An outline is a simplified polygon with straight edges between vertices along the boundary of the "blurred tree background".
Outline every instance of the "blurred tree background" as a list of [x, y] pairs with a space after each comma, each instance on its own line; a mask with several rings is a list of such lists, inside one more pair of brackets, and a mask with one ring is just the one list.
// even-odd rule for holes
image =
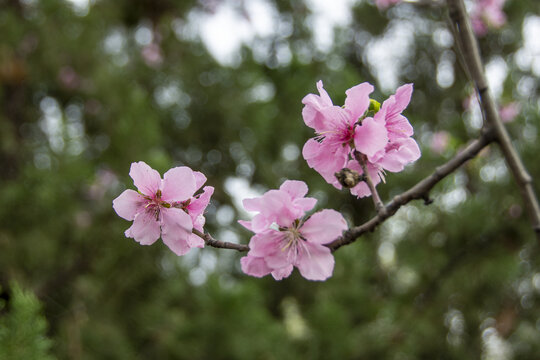
[[[182, 163], [205, 173], [216, 192], [207, 213], [207, 230], [220, 240], [247, 243], [250, 235], [235, 222], [248, 216], [239, 206], [241, 199], [278, 187], [285, 178], [306, 180], [319, 206], [338, 209], [356, 226], [374, 214], [371, 198], [359, 200], [326, 184], [302, 159], [301, 148], [313, 132], [302, 123], [301, 100], [320, 78], [336, 104], [343, 104], [346, 89], [365, 80], [377, 85], [373, 97], [382, 101], [402, 83], [414, 82], [413, 99], [406, 112], [424, 155], [400, 174], [387, 174], [387, 183], [377, 186], [385, 201], [422, 179], [478, 134], [482, 123], [479, 109], [465, 104], [472, 92], [454, 50], [445, 6], [405, 3], [381, 12], [371, 1], [203, 0], [198, 1], [0, 0], [0, 359], [537, 359], [540, 352], [540, 263], [538, 247], [523, 210], [519, 193], [495, 145], [435, 187], [431, 206], [413, 201], [373, 233], [336, 252], [334, 276], [326, 282], [309, 282], [296, 273], [282, 281], [250, 278], [239, 271], [240, 254], [230, 250], [196, 249], [179, 259], [159, 241], [151, 247], [140, 246], [122, 234], [131, 224], [115, 215], [110, 202], [125, 189], [134, 187], [128, 173], [131, 162], [142, 160], [162, 172]], [[533, 177], [540, 175], [538, 152], [540, 49], [540, 2], [508, 0], [504, 8], [509, 21], [479, 39], [491, 87], [501, 106], [509, 105], [520, 111], [507, 125]]]

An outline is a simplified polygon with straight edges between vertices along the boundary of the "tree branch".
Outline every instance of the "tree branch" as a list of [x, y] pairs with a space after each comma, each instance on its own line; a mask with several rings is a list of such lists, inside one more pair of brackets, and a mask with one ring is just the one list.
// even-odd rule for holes
[[[325, 246], [334, 251], [343, 246], [353, 242], [364, 233], [373, 231], [376, 227], [397, 212], [400, 207], [415, 199], [424, 199], [428, 204], [429, 194], [430, 190], [439, 182], [457, 169], [467, 161], [476, 156], [480, 151], [494, 140], [494, 131], [486, 131], [480, 138], [472, 142], [461, 152], [447, 162], [436, 169], [435, 172], [422, 180], [408, 190], [399, 195], [395, 196], [391, 202], [385, 206], [383, 204], [383, 210], [374, 217], [362, 225], [354, 227], [348, 230], [340, 237]], [[249, 251], [249, 245], [237, 244], [216, 240], [209, 235], [193, 229], [192, 232], [203, 239], [208, 246], [219, 248], [233, 249], [242, 252]]]
[[522, 161], [512, 143], [510, 137], [499, 116], [495, 102], [489, 91], [480, 56], [477, 40], [473, 33], [471, 24], [464, 5], [463, 0], [447, 0], [450, 17], [455, 25], [456, 42], [459, 43], [463, 53], [464, 60], [466, 67], [465, 71], [469, 73], [476, 89], [485, 120], [485, 125], [494, 128], [497, 140], [502, 152], [521, 193], [524, 202], [533, 228], [540, 241], [540, 207], [533, 187], [532, 178], [527, 171]]
[[201, 232], [195, 229], [192, 229], [192, 233], [198, 236], [204, 240], [207, 245], [217, 248], [233, 249], [242, 252], [249, 251], [249, 245], [230, 243], [232, 242], [225, 242], [214, 239], [210, 234]]
[[395, 196], [391, 202], [384, 207], [385, 211], [380, 213], [365, 223], [350, 229], [345, 232], [343, 236], [326, 245], [333, 251], [343, 246], [353, 242], [364, 233], [373, 231], [376, 227], [397, 212], [400, 207], [415, 199], [423, 199], [427, 201], [430, 190], [439, 182], [457, 169], [467, 161], [476, 156], [480, 151], [494, 140], [494, 131], [486, 131], [479, 139], [475, 140], [471, 143], [461, 152], [444, 164], [436, 169], [434, 173], [419, 182], [411, 188], [403, 193]]

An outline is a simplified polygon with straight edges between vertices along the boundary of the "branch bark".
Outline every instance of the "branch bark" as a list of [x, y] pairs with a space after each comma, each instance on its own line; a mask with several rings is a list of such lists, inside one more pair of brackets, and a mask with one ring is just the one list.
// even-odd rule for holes
[[250, 250], [248, 245], [232, 243], [230, 242], [225, 242], [214, 239], [210, 234], [201, 232], [195, 229], [192, 229], [192, 233], [200, 237], [205, 241], [206, 245], [211, 246], [217, 248], [231, 249], [236, 250], [240, 252], [245, 252]]
[[475, 140], [471, 143], [461, 152], [444, 164], [436, 169], [431, 175], [425, 178], [403, 193], [395, 196], [389, 204], [385, 206], [385, 210], [363, 224], [350, 229], [345, 232], [343, 236], [326, 245], [333, 251], [343, 246], [353, 242], [364, 233], [373, 231], [377, 226], [396, 213], [400, 207], [415, 199], [423, 199], [428, 203], [430, 202], [429, 197], [430, 190], [439, 182], [444, 178], [453, 172], [466, 162], [477, 155], [480, 151], [494, 140], [494, 131], [486, 131], [479, 139]]
[[489, 91], [482, 64], [478, 44], [476, 38], [473, 33], [472, 27], [463, 0], [447, 0], [450, 17], [455, 25], [454, 32], [458, 44], [462, 52], [466, 68], [465, 71], [469, 73], [476, 90], [484, 116], [485, 126], [493, 128], [495, 132], [497, 141], [514, 178], [518, 186], [530, 219], [530, 221], [538, 239], [540, 240], [540, 207], [534, 190], [532, 178], [526, 169], [520, 157], [512, 144], [510, 137], [499, 116], [495, 102]]

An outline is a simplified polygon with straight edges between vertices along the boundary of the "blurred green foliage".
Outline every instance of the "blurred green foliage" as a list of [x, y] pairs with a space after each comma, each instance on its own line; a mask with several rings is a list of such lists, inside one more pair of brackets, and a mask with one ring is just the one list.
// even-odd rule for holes
[[[13, 280], [34, 291], [43, 304], [55, 356], [60, 359], [474, 359], [536, 359], [540, 350], [540, 269], [538, 251], [517, 190], [496, 147], [491, 147], [438, 185], [431, 194], [434, 204], [411, 203], [376, 231], [337, 251], [334, 276], [323, 284], [306, 281], [296, 273], [282, 282], [247, 277], [239, 270], [239, 253], [209, 248], [178, 258], [160, 242], [150, 247], [140, 246], [122, 234], [129, 224], [114, 214], [110, 202], [132, 184], [128, 174], [130, 162], [143, 160], [161, 172], [182, 163], [205, 173], [216, 191], [207, 215], [207, 230], [221, 240], [248, 242], [250, 235], [234, 221], [247, 216], [238, 207], [237, 185], [260, 191], [279, 186], [284, 179], [304, 179], [321, 207], [338, 209], [356, 226], [374, 214], [370, 198], [359, 200], [330, 186], [301, 159], [302, 144], [313, 134], [301, 121], [302, 100], [320, 78], [336, 104], [343, 104], [346, 89], [365, 80], [379, 85], [373, 97], [381, 102], [393, 91], [384, 89], [378, 68], [374, 45], [381, 44], [384, 54], [394, 54], [395, 86], [414, 81], [413, 100], [405, 113], [413, 125], [424, 156], [400, 174], [387, 174], [387, 183], [377, 187], [385, 200], [415, 184], [478, 134], [478, 117], [461, 105], [471, 90], [453, 51], [444, 7], [403, 4], [382, 13], [367, 1], [353, 3], [351, 23], [336, 28], [329, 48], [320, 48], [313, 35], [319, 27], [312, 1], [267, 1], [279, 18], [277, 30], [244, 44], [232, 64], [218, 63], [190, 27], [217, 12], [223, 5], [231, 8], [249, 24], [249, 2], [193, 1], [120, 1], [0, 0], [0, 284], [5, 290]], [[533, 177], [540, 175], [538, 136], [538, 58], [523, 62], [525, 25], [539, 20], [539, 2], [509, 0], [505, 6], [508, 25], [479, 39], [485, 61], [505, 70], [499, 98], [502, 105], [517, 100], [522, 110], [508, 127]], [[21, 334], [32, 336], [27, 351], [42, 351], [42, 355], [22, 357], [46, 359], [45, 325], [34, 299], [16, 288], [0, 314], [1, 350]], [[431, 148], [432, 137], [439, 131], [449, 132], [448, 145], [438, 153]], [[405, 35], [387, 46], [384, 39]], [[409, 43], [400, 55], [394, 48]]]
[[18, 285], [14, 284], [9, 289], [2, 292], [4, 297], [0, 303], [0, 311], [4, 312], [0, 318], [0, 358], [4, 359], [19, 360], [33, 359], [48, 360], [54, 360], [49, 351], [53, 342], [46, 337], [47, 325], [46, 321], [41, 313], [41, 306], [38, 299], [31, 293], [27, 291], [23, 291]]

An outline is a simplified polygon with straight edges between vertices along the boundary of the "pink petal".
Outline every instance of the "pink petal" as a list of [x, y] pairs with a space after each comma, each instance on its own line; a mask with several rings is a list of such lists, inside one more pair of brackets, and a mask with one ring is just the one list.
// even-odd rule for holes
[[247, 274], [256, 277], [262, 277], [268, 274], [272, 271], [266, 264], [263, 258], [253, 257], [248, 255], [240, 259], [242, 271]]
[[238, 219], [238, 223], [247, 229], [251, 231], [253, 231], [252, 228], [251, 221], [239, 220]]
[[[366, 197], [371, 196], [371, 192], [366, 182], [360, 182], [354, 187], [350, 189], [351, 193], [352, 194], [358, 197]], [[380, 171], [378, 165], [373, 164], [368, 161], [367, 166], [369, 174], [375, 186], [381, 181], [379, 174]], [[360, 175], [364, 173], [358, 161], [352, 160], [346, 165], [349, 169], [357, 171]]]
[[295, 251], [291, 247], [284, 249], [278, 247], [274, 252], [269, 254], [264, 257], [267, 264], [270, 268], [274, 269], [278, 269], [292, 265], [292, 260], [295, 255], [290, 253]]
[[304, 213], [311, 210], [316, 204], [317, 203], [317, 199], [313, 198], [302, 198], [298, 199], [294, 199], [293, 204], [297, 207]]
[[352, 114], [353, 123], [357, 121], [365, 112], [369, 106], [369, 94], [373, 93], [374, 87], [370, 84], [365, 82], [348, 89], [346, 92], [345, 108]]
[[159, 189], [161, 184], [161, 178], [159, 172], [153, 169], [144, 162], [142, 161], [131, 164], [130, 172], [129, 174], [138, 190], [145, 195], [154, 196]]
[[339, 131], [341, 130], [346, 131], [346, 129], [358, 119], [352, 119], [350, 112], [338, 106], [334, 106], [330, 107], [327, 107], [320, 110], [321, 113], [325, 119], [327, 126], [324, 132], [317, 132], [323, 135], [329, 131]]
[[333, 106], [332, 102], [326, 91], [323, 88], [322, 81], [318, 81], [317, 85], [320, 95], [320, 96], [313, 94], [309, 94], [303, 98], [302, 103], [305, 105], [302, 111], [303, 118], [306, 125], [312, 128], [316, 131], [319, 132], [325, 131], [327, 129], [328, 125], [324, 116], [320, 112], [320, 110], [326, 107]]
[[298, 253], [297, 266], [302, 276], [309, 280], [316, 280], [320, 281], [325, 280], [331, 276], [334, 268], [334, 258], [329, 248], [323, 245], [310, 243], [311, 242], [304, 242], [304, 249]]
[[388, 131], [388, 136], [390, 141], [393, 141], [399, 138], [411, 137], [414, 133], [413, 127], [409, 122], [407, 118], [400, 114], [398, 114], [386, 121], [386, 127]]
[[250, 250], [248, 255], [259, 257], [265, 257], [276, 252], [276, 251], [280, 251], [280, 245], [282, 241], [284, 234], [278, 231], [270, 229], [260, 233], [255, 234], [250, 240], [249, 245]]
[[188, 239], [188, 243], [189, 247], [205, 248], [204, 247], [205, 243], [203, 239], [198, 236], [194, 234], [191, 234]]
[[320, 143], [314, 139], [309, 139], [304, 146], [302, 153], [309, 166], [314, 169], [329, 183], [341, 189], [341, 187], [335, 177], [334, 174], [342, 169], [346, 164], [349, 154], [350, 149], [348, 145], [344, 146], [330, 146], [324, 142]]
[[161, 225], [163, 242], [177, 255], [183, 255], [189, 251], [190, 247], [189, 242], [189, 238], [192, 233], [192, 221], [190, 216], [181, 209], [173, 208], [162, 209], [162, 223]]
[[361, 126], [356, 127], [354, 138], [355, 148], [367, 156], [372, 156], [377, 152], [385, 148], [388, 141], [388, 134], [386, 128], [383, 124], [377, 122], [372, 118], [368, 117], [363, 120]]
[[413, 90], [413, 84], [409, 83], [401, 86], [396, 90], [395, 97], [395, 103], [392, 108], [392, 113], [400, 113], [407, 107], [410, 102]]
[[138, 242], [142, 245], [150, 245], [154, 243], [160, 236], [160, 223], [156, 218], [154, 212], [150, 211], [144, 211], [136, 214], [132, 225], [125, 233], [126, 237], [134, 238]]
[[308, 190], [308, 188], [305, 182], [301, 181], [293, 180], [287, 180], [280, 186], [280, 190], [287, 192], [293, 199], [296, 198], [302, 198], [307, 194]]
[[365, 182], [360, 182], [354, 187], [350, 189], [351, 194], [358, 197], [359, 198], [367, 197], [371, 196], [371, 192], [368, 186]]
[[199, 215], [203, 214], [210, 201], [210, 199], [214, 192], [214, 188], [211, 186], [207, 186], [203, 188], [203, 192], [197, 197], [192, 198], [191, 202], [187, 207], [188, 212], [193, 218]]
[[347, 223], [341, 214], [335, 210], [325, 209], [314, 214], [304, 223], [300, 229], [300, 231], [308, 242], [320, 244], [325, 244], [330, 242], [342, 235], [343, 231], [347, 229]]
[[275, 280], [281, 280], [284, 278], [289, 277], [293, 270], [293, 265], [290, 265], [273, 271], [271, 273]]
[[247, 211], [254, 211], [261, 212], [265, 210], [265, 202], [262, 196], [260, 197], [252, 198], [248, 198], [243, 200], [242, 203], [244, 207]]
[[162, 199], [166, 201], [184, 201], [190, 198], [196, 190], [196, 181], [194, 173], [189, 167], [182, 166], [173, 168], [167, 171], [164, 176], [162, 191]]
[[332, 106], [333, 104], [331, 100], [331, 99], [326, 91], [323, 87], [323, 83], [322, 80], [319, 80], [316, 85], [319, 93], [320, 94], [321, 104], [323, 106]]
[[377, 164], [381, 166], [385, 169], [392, 172], [398, 172], [403, 170], [405, 165], [415, 161], [420, 157], [421, 153], [417, 143], [413, 138], [405, 138], [403, 139], [399, 139], [389, 145], [389, 148], [381, 159], [377, 161]]
[[193, 228], [202, 232], [205, 224], [205, 218], [203, 215], [199, 215], [196, 217], [195, 218], [189, 214], [192, 219], [193, 224]]
[[121, 217], [125, 219], [130, 221], [134, 220], [136, 214], [144, 210], [144, 207], [147, 202], [142, 195], [133, 190], [126, 190], [121, 194], [117, 198], [113, 200], [113, 207], [117, 214]]
[[207, 180], [206, 176], [202, 173], [197, 171], [194, 171], [193, 173], [195, 177], [195, 186], [196, 190], [200, 188]]
[[262, 197], [250, 199], [245, 199], [243, 202], [245, 209], [249, 211], [256, 211], [260, 212], [251, 220], [252, 231], [256, 232], [260, 232], [268, 228], [271, 224], [275, 222], [279, 225], [284, 226], [289, 226], [294, 221], [298, 214], [298, 210], [291, 206], [292, 205], [290, 197], [287, 193], [277, 190], [270, 190], [263, 195]]

